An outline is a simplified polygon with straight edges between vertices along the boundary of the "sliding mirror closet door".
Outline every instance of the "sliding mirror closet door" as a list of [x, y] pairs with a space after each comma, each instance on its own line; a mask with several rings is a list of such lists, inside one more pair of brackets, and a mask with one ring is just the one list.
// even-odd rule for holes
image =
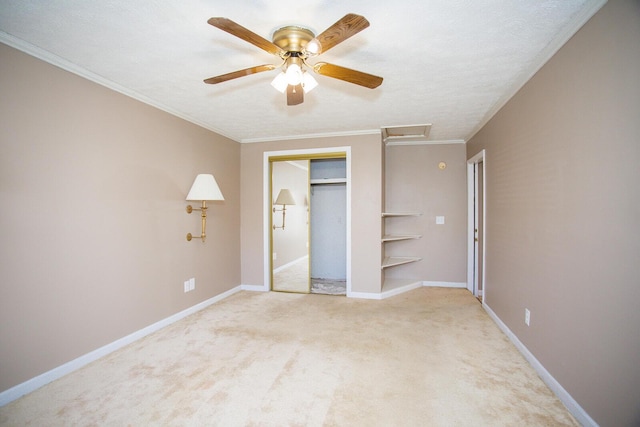
[[306, 293], [310, 293], [309, 240], [309, 160], [279, 160], [271, 162], [271, 189], [272, 211], [271, 219], [272, 265], [272, 290], [276, 291]]

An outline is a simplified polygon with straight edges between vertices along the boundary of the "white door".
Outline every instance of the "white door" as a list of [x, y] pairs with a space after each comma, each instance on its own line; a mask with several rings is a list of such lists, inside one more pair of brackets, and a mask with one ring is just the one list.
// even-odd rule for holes
[[484, 256], [483, 247], [484, 237], [483, 233], [484, 227], [484, 180], [484, 161], [479, 161], [474, 166], [475, 191], [474, 224], [474, 288], [473, 292], [476, 297], [482, 298], [483, 292], [483, 276]]
[[311, 278], [316, 279], [325, 279], [346, 280], [346, 270], [346, 184], [325, 184], [311, 185], [311, 213], [310, 217], [311, 225], [311, 248], [310, 252], [311, 262]]
[[467, 161], [468, 199], [468, 256], [467, 279], [467, 289], [482, 300], [486, 296], [485, 265], [485, 201], [485, 187], [486, 167], [485, 151], [483, 150]]

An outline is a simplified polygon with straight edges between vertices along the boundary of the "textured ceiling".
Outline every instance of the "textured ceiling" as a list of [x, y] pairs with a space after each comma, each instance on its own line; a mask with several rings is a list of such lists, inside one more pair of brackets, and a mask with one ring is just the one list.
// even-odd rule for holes
[[[379, 132], [381, 127], [431, 123], [430, 141], [467, 140], [603, 4], [605, 0], [397, 0], [393, 2], [377, 0], [326, 1], [208, 0], [100, 0], [0, 0], [0, 41], [1, 41], [243, 143], [296, 137]], [[316, 59], [384, 77], [383, 85], [372, 90], [316, 74], [319, 86], [306, 95], [303, 105], [287, 107], [285, 96], [269, 85], [277, 71], [266, 72], [215, 85], [205, 85], [202, 79], [266, 63], [279, 64], [279, 59], [206, 23], [213, 16], [226, 17], [270, 40], [274, 30], [286, 25], [301, 25], [319, 33], [349, 12], [365, 16], [372, 25]]]

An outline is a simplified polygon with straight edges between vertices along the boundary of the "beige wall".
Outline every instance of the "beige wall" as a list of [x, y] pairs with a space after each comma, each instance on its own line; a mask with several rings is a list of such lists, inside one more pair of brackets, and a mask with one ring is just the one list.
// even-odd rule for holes
[[263, 164], [264, 152], [350, 146], [351, 150], [352, 222], [352, 292], [376, 293], [381, 291], [380, 263], [381, 259], [380, 235], [381, 219], [382, 156], [380, 134], [345, 137], [337, 137], [268, 142], [256, 144], [243, 144], [241, 148], [242, 174], [241, 180], [242, 228], [242, 283], [246, 285], [263, 286], [264, 280], [263, 182]]
[[[640, 2], [616, 0], [605, 5], [519, 92], [468, 144], [468, 158], [486, 147], [487, 211], [485, 301], [535, 356], [597, 423], [603, 426], [640, 425], [640, 308], [640, 284], [638, 265], [640, 258], [640, 94]], [[523, 322], [525, 308], [531, 309], [531, 323], [528, 328]]]
[[[466, 234], [467, 220], [466, 147], [462, 144], [442, 145], [392, 146], [386, 147], [385, 166], [386, 179], [385, 186], [386, 211], [406, 211], [423, 213], [418, 217], [387, 218], [385, 222], [386, 234], [421, 234], [421, 239], [386, 243], [384, 253], [388, 256], [418, 256], [423, 259], [413, 263], [386, 269], [385, 274], [386, 278], [407, 279], [435, 282], [466, 283]], [[445, 216], [445, 225], [436, 225], [436, 216]], [[448, 166], [443, 170], [439, 169], [438, 165], [443, 160]]]
[[[240, 151], [239, 144], [0, 44], [0, 247], [0, 392], [240, 284]], [[221, 203], [210, 203], [207, 242], [185, 240], [187, 231], [199, 235], [199, 215], [186, 215], [184, 199], [197, 173], [213, 172], [226, 200]], [[183, 293], [183, 281], [195, 276], [196, 291]]]
[[[378, 135], [309, 139], [241, 145], [18, 52], [0, 44], [0, 242], [0, 392], [237, 285], [262, 285], [264, 277], [263, 228], [263, 152], [344, 145], [352, 147], [352, 291], [377, 294], [380, 290], [380, 241], [384, 154]], [[640, 422], [640, 370], [636, 359], [640, 352], [637, 263], [640, 256], [640, 238], [637, 222], [640, 212], [640, 120], [640, 5], [634, 0], [609, 2], [467, 145], [467, 158], [486, 148], [487, 186], [487, 260], [485, 301], [590, 415], [601, 425], [630, 425]], [[185, 242], [185, 232], [198, 233], [199, 217], [186, 215], [184, 198], [196, 173], [213, 172], [227, 200], [210, 204], [208, 242]], [[464, 247], [440, 273], [414, 271], [425, 280], [463, 281]], [[448, 163], [457, 176], [443, 185], [459, 180], [459, 152]], [[195, 276], [197, 290], [184, 294], [182, 281]], [[425, 201], [425, 219], [441, 214]], [[524, 307], [531, 310], [531, 327], [523, 325]], [[396, 204], [390, 188], [386, 189], [387, 206]], [[426, 231], [439, 232], [432, 220]], [[386, 168], [397, 169], [392, 158]], [[454, 246], [462, 244], [457, 231]], [[387, 170], [387, 179], [397, 179]]]

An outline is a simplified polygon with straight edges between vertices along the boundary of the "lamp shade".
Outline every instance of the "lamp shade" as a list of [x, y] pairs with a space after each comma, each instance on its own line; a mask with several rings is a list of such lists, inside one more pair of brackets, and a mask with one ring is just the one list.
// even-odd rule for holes
[[209, 174], [198, 174], [186, 198], [187, 201], [221, 200], [225, 200], [213, 175]]
[[318, 83], [313, 77], [310, 73], [305, 71], [303, 75], [302, 83], [304, 92], [307, 93], [309, 92], [317, 86], [318, 86]]
[[287, 189], [281, 189], [275, 202], [275, 204], [280, 205], [295, 205], [295, 201], [291, 192]]
[[284, 72], [280, 72], [274, 79], [271, 83], [272, 86], [277, 90], [283, 94], [286, 90], [288, 85], [286, 76]]
[[291, 63], [287, 68], [285, 74], [288, 84], [294, 86], [299, 85], [302, 81], [302, 70], [300, 66], [296, 63]]

